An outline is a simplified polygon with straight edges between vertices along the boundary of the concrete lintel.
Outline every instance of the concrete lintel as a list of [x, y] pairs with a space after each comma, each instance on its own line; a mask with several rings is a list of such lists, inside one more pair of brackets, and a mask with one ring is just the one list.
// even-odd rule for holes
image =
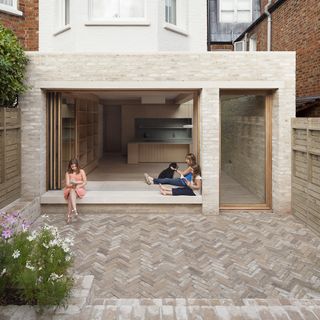
[[278, 89], [284, 87], [284, 81], [133, 81], [60, 81], [43, 81], [36, 84], [40, 89], [55, 90], [128, 90], [157, 89], [179, 89], [198, 90], [204, 88], [233, 89]]

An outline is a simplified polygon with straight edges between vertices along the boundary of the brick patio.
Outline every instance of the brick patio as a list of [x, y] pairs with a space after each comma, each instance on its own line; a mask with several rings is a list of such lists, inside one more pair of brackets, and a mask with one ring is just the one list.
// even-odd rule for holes
[[64, 216], [59, 214], [49, 216], [50, 223], [57, 225], [63, 234], [75, 236], [75, 272], [81, 275], [94, 274], [94, 299], [129, 298], [153, 298], [244, 299], [309, 299], [320, 298], [320, 238], [290, 215], [278, 215], [267, 213], [224, 213], [218, 216], [159, 214], [138, 215], [114, 214], [105, 215], [91, 214], [81, 215], [79, 219], [70, 225], [65, 225]]

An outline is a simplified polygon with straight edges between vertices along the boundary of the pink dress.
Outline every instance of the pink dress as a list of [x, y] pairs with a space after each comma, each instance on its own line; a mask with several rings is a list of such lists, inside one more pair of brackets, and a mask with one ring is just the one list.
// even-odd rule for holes
[[[83, 178], [80, 172], [79, 174], [73, 173], [69, 174], [69, 178], [70, 180], [74, 180], [78, 182], [83, 182]], [[84, 187], [79, 187], [74, 190], [79, 198], [83, 198], [86, 193], [86, 191]], [[65, 187], [64, 190], [64, 198], [67, 200], [69, 196], [71, 189], [74, 189], [71, 187]]]

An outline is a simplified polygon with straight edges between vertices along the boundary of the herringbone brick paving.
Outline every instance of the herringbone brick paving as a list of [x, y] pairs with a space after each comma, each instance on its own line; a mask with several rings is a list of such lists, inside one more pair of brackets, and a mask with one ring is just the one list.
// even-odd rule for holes
[[223, 213], [218, 216], [186, 215], [176, 215], [172, 212], [167, 214], [83, 214], [70, 225], [66, 225], [62, 214], [51, 215], [48, 219], [51, 224], [58, 226], [62, 233], [75, 238], [75, 272], [79, 274], [94, 274], [94, 297], [92, 303], [109, 299], [132, 298], [141, 299], [146, 298], [231, 299], [237, 307], [237, 302], [247, 298], [258, 299], [277, 299], [281, 298], [310, 299], [320, 298], [320, 238], [291, 215], [277, 215], [269, 213]]

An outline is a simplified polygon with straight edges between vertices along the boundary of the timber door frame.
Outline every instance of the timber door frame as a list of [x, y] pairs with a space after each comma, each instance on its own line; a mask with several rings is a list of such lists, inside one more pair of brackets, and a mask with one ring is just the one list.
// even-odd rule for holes
[[[221, 203], [221, 199], [219, 202], [219, 208], [222, 210], [272, 210], [272, 92], [265, 90], [221, 90], [220, 93], [220, 162], [220, 182], [221, 180], [221, 141], [222, 143], [221, 134], [221, 95], [260, 95], [265, 96], [265, 104], [264, 108], [265, 122], [265, 136], [266, 137], [265, 146], [265, 203], [259, 204], [242, 203], [236, 204]], [[219, 195], [221, 192], [221, 183], [219, 186]]]

